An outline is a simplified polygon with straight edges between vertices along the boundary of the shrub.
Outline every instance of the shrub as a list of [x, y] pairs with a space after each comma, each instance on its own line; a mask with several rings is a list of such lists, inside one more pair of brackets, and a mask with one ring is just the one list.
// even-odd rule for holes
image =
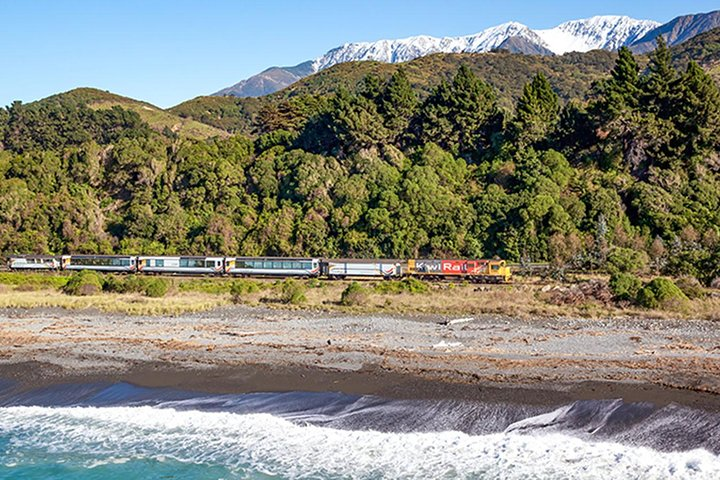
[[646, 269], [648, 262], [648, 255], [644, 252], [628, 248], [615, 247], [608, 255], [607, 264], [608, 270], [612, 273], [636, 273]]
[[681, 309], [686, 307], [688, 298], [673, 281], [668, 279], [659, 277], [654, 279], [638, 292], [638, 303], [647, 308]]
[[44, 273], [26, 272], [0, 272], [0, 284], [15, 286], [23, 286], [27, 285], [39, 288], [53, 288], [60, 289], [64, 287], [69, 279], [69, 276]]
[[103, 288], [103, 279], [99, 274], [93, 271], [84, 270], [78, 272], [70, 277], [63, 289], [64, 294], [82, 296], [94, 295], [100, 293]]
[[376, 292], [384, 294], [398, 294], [406, 292], [414, 294], [425, 293], [428, 291], [428, 285], [424, 282], [415, 278], [409, 277], [410, 278], [405, 278], [399, 281], [385, 281], [374, 286]]
[[694, 277], [690, 276], [682, 277], [675, 282], [679, 289], [690, 299], [696, 299], [701, 298], [705, 296], [705, 292], [699, 280]]
[[279, 283], [280, 299], [283, 303], [290, 304], [300, 304], [306, 301], [305, 292], [307, 287], [293, 279], [287, 279]]
[[642, 286], [641, 280], [634, 275], [629, 273], [618, 272], [613, 274], [610, 279], [609, 286], [613, 296], [616, 300], [627, 301], [635, 301]]
[[261, 290], [261, 285], [257, 282], [246, 280], [237, 280], [232, 282], [230, 289], [231, 298], [232, 302], [237, 304], [242, 303], [243, 299], [242, 297], [247, 294], [256, 292]]
[[348, 306], [360, 305], [366, 302], [368, 297], [366, 289], [357, 282], [354, 281], [348, 285], [341, 295], [340, 303], [343, 305]]
[[169, 289], [169, 285], [167, 281], [161, 278], [152, 278], [146, 280], [144, 288], [144, 294], [149, 297], [156, 298], [162, 297], [167, 294]]
[[660, 305], [654, 294], [652, 290], [647, 287], [643, 287], [638, 293], [636, 300], [638, 304], [646, 308], [656, 308]]

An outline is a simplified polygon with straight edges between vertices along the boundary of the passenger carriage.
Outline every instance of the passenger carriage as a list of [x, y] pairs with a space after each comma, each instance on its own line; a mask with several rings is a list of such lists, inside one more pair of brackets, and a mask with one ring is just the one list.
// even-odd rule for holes
[[269, 276], [284, 277], [288, 276], [305, 277], [316, 277], [320, 275], [320, 259], [316, 258], [288, 258], [266, 257], [225, 257], [225, 273], [232, 275], [263, 276]]
[[61, 266], [61, 261], [60, 257], [44, 255], [23, 255], [19, 256], [11, 256], [8, 260], [8, 267], [12, 270], [59, 270]]
[[122, 272], [131, 273], [136, 271], [137, 265], [136, 256], [121, 256], [99, 255], [64, 255], [62, 258], [62, 270], [91, 270], [109, 272]]
[[222, 274], [224, 269], [224, 257], [185, 256], [138, 256], [138, 271], [144, 273], [160, 273], [177, 274]]

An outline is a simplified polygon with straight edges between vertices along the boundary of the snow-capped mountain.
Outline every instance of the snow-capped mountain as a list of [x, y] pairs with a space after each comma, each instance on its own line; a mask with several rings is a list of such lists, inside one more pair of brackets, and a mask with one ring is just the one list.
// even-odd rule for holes
[[544, 46], [556, 54], [561, 54], [573, 51], [583, 52], [596, 49], [615, 50], [623, 46], [629, 45], [634, 41], [661, 24], [657, 22], [648, 20], [638, 20], [625, 16], [596, 16], [591, 18], [566, 22], [554, 28], [545, 30], [536, 30], [535, 33], [544, 41]]
[[417, 36], [404, 39], [369, 42], [348, 43], [331, 50], [313, 62], [313, 68], [318, 71], [336, 64], [354, 61], [371, 60], [394, 63], [407, 61], [433, 53], [477, 53], [490, 51], [512, 37], [519, 37], [541, 46], [556, 54], [561, 54], [572, 51], [584, 52], [594, 49], [603, 49], [614, 50], [633, 41], [661, 24], [648, 20], [638, 20], [623, 16], [597, 16], [587, 19], [567, 22], [551, 29], [541, 30], [533, 30], [523, 24], [512, 22], [489, 28], [476, 34], [458, 37], [445, 37]]
[[[702, 14], [680, 17], [665, 25], [649, 20], [639, 20], [624, 16], [597, 16], [585, 19], [568, 21], [550, 29], [535, 30], [516, 22], [511, 22], [486, 29], [476, 34], [456, 37], [435, 37], [423, 35], [403, 39], [348, 43], [333, 49], [317, 58], [293, 67], [274, 67], [219, 92], [214, 95], [231, 95], [241, 97], [265, 95], [281, 89], [305, 76], [344, 62], [368, 60], [394, 63], [403, 62], [434, 53], [480, 53], [498, 49], [506, 49], [516, 53], [537, 54], [563, 54], [569, 52], [584, 52], [595, 49], [616, 50], [623, 46], [630, 46], [635, 42], [641, 42], [652, 36], [646, 43], [651, 42], [658, 33], [667, 36], [669, 41], [677, 36], [678, 42], [714, 27], [718, 23], [707, 19], [718, 15], [718, 11], [707, 14]], [[684, 35], [683, 31], [669, 36], [663, 29], [673, 23], [675, 31], [687, 23], [683, 19], [692, 18], [692, 34]]]
[[445, 37], [417, 36], [395, 40], [383, 40], [371, 42], [348, 43], [331, 50], [324, 55], [314, 60], [313, 65], [316, 71], [341, 63], [352, 61], [372, 60], [390, 63], [403, 62], [434, 53], [487, 52], [497, 47], [510, 37], [522, 37], [534, 43], [542, 44], [543, 40], [534, 32], [526, 26], [515, 22], [511, 22], [489, 28], [477, 34], [458, 37]]

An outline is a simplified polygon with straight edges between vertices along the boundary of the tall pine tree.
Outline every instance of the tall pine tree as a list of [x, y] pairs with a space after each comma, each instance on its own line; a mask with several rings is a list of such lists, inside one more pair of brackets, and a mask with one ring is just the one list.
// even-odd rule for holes
[[524, 86], [523, 93], [518, 101], [512, 127], [514, 139], [519, 146], [526, 146], [544, 139], [556, 128], [559, 118], [559, 99], [544, 74], [538, 72], [531, 82]]
[[384, 117], [385, 125], [388, 130], [391, 141], [401, 147], [410, 122], [417, 110], [418, 106], [418, 100], [416, 95], [411, 86], [403, 69], [398, 69], [391, 77], [384, 89], [380, 98], [380, 110]]

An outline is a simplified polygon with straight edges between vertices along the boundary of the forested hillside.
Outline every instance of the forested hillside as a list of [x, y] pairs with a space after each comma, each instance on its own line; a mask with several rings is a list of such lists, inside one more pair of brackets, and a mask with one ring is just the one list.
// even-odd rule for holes
[[[205, 140], [179, 137], [174, 131], [152, 129], [137, 113], [122, 108], [96, 109], [56, 101], [25, 106], [18, 103], [0, 111], [0, 252], [91, 252], [308, 255], [409, 258], [419, 256], [502, 257], [514, 261], [547, 261], [591, 270], [608, 264], [695, 276], [707, 282], [720, 274], [720, 93], [713, 79], [693, 61], [681, 70], [673, 64], [670, 51], [662, 43], [643, 68], [626, 48], [614, 55], [604, 75], [565, 103], [551, 86], [546, 69], [539, 68], [514, 96], [508, 97], [459, 60], [452, 75], [433, 87], [416, 89], [409, 70], [393, 67], [392, 75], [366, 74], [357, 89], [340, 88], [334, 95], [306, 92], [258, 111], [256, 137], [235, 136]], [[506, 99], [518, 97], [509, 110]]]

